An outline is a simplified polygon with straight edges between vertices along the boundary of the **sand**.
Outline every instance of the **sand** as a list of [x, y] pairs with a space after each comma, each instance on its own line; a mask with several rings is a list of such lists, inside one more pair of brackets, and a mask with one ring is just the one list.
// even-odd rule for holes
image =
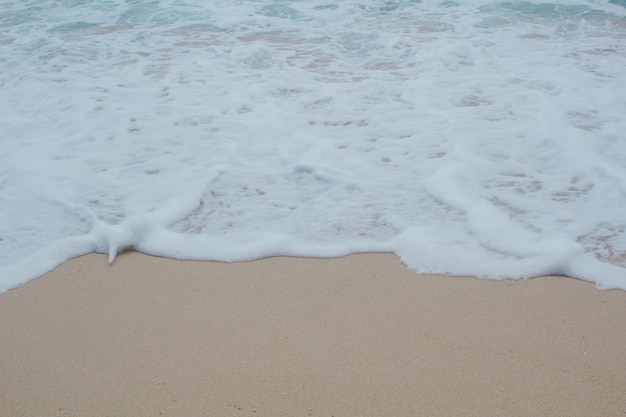
[[0, 296], [0, 416], [338, 416], [481, 416], [626, 416], [626, 291], [598, 291], [592, 284], [564, 277], [545, 277], [522, 281], [493, 281], [467, 278], [415, 275], [392, 254], [364, 254], [335, 259], [272, 258], [243, 263], [186, 262], [157, 258], [131, 252], [122, 254], [110, 267], [104, 255], [90, 255], [75, 259], [34, 281]]

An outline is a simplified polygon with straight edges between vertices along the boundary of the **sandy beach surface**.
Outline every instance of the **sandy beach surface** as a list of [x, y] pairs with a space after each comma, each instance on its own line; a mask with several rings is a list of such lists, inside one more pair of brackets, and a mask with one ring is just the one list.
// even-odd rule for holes
[[497, 417], [508, 416], [626, 416], [626, 291], [598, 291], [592, 284], [561, 277], [545, 277], [522, 281], [493, 281], [467, 278], [415, 275], [392, 254], [361, 254], [338, 259], [273, 258], [233, 264], [168, 260], [131, 252], [123, 254], [110, 267], [104, 255], [88, 255], [68, 262], [33, 282], [0, 296], [0, 416], [329, 416], [430, 416]]

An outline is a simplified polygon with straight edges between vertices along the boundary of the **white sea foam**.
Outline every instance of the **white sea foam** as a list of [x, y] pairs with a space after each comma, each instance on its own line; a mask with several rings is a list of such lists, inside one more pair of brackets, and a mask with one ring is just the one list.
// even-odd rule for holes
[[626, 70], [626, 9], [620, 1], [593, 0], [538, 2], [368, 0], [312, 1], [59, 1], [1, 2], [0, 8], [0, 292], [20, 285], [72, 257], [95, 251], [109, 253], [110, 259], [129, 247], [151, 254], [177, 258], [234, 261], [277, 255], [329, 257], [364, 251], [394, 251], [415, 271], [511, 279], [556, 273], [594, 282], [601, 288], [626, 288]]

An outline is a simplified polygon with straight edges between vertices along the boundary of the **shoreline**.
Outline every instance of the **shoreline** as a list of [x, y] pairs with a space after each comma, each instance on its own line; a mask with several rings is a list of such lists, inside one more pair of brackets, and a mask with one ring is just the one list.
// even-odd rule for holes
[[404, 416], [416, 415], [509, 416], [565, 415], [572, 416], [614, 416], [626, 413], [623, 396], [626, 385], [626, 291], [598, 291], [592, 283], [563, 277], [543, 277], [517, 281], [498, 281], [460, 277], [417, 275], [392, 254], [362, 254], [330, 259], [277, 257], [238, 263], [179, 261], [124, 251], [110, 267], [105, 255], [91, 254], [68, 261], [47, 274], [0, 296], [0, 416], [164, 415], [251, 416]]

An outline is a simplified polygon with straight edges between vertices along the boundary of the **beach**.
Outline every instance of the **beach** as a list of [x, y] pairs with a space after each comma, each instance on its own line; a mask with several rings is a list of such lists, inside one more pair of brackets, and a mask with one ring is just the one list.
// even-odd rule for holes
[[0, 417], [59, 416], [459, 417], [626, 416], [626, 117], [626, 4], [623, 0], [474, 1], [406, 0], [105, 1], [83, 0], [55, 2], [0, 2], [0, 364]]
[[291, 258], [279, 257], [236, 263], [178, 261], [124, 251], [110, 266], [105, 255], [92, 254], [68, 261], [42, 277], [0, 296], [0, 416], [259, 416], [623, 416], [626, 412], [626, 291], [598, 291], [593, 284], [565, 277], [543, 277], [515, 282], [414, 274], [393, 254], [360, 254], [334, 259]]

